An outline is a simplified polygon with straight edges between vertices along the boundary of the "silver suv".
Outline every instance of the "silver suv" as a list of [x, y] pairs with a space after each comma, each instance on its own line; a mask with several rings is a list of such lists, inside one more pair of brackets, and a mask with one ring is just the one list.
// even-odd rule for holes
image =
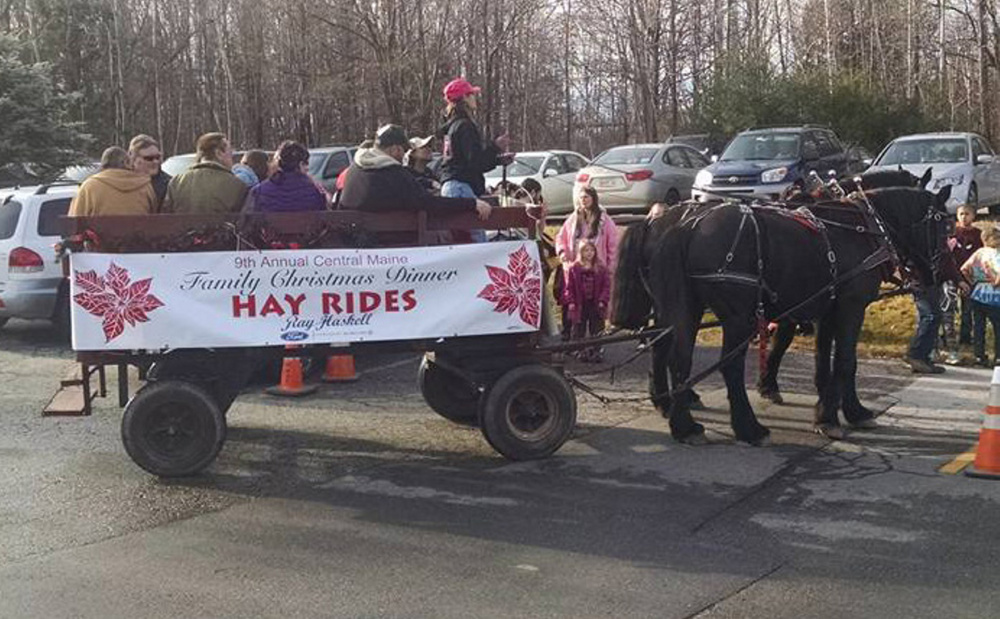
[[61, 264], [57, 261], [54, 246], [61, 240], [60, 217], [66, 215], [71, 201], [79, 188], [76, 183], [21, 188], [4, 194], [0, 201], [0, 328], [11, 318], [52, 320], [60, 333], [69, 333], [68, 288], [64, 279]]

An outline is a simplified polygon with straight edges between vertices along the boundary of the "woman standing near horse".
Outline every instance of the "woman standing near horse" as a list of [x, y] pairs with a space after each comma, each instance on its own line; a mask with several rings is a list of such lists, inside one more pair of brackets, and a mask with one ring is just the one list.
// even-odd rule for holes
[[[442, 183], [441, 197], [463, 197], [476, 199], [486, 194], [484, 174], [502, 163], [502, 156], [509, 146], [509, 138], [505, 135], [500, 136], [491, 144], [484, 144], [481, 130], [472, 117], [478, 107], [478, 98], [481, 89], [474, 86], [465, 79], [459, 78], [448, 83], [442, 90], [446, 101], [445, 123], [439, 132], [443, 139], [443, 154], [440, 174]], [[473, 241], [485, 241], [485, 236], [482, 231], [473, 231]]]

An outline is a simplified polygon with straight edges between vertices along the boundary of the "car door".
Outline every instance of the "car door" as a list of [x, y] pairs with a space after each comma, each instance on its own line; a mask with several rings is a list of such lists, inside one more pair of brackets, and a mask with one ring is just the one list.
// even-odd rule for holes
[[339, 174], [350, 165], [350, 159], [347, 150], [332, 152], [327, 160], [323, 169], [321, 182], [328, 192], [334, 193], [336, 189], [336, 180]]
[[566, 171], [566, 163], [559, 154], [550, 154], [545, 161], [540, 171], [541, 175], [542, 194], [546, 203], [554, 207], [565, 207], [572, 204], [572, 193], [573, 181], [565, 182], [568, 175]]
[[67, 215], [72, 198], [66, 197], [56, 197], [46, 200], [39, 205], [38, 220], [33, 234], [26, 230], [25, 237], [26, 245], [43, 257], [45, 277], [57, 278], [62, 276], [62, 269], [61, 262], [56, 259], [52, 248], [62, 235], [60, 218]]
[[[983, 205], [994, 205], [1000, 203], [1000, 165], [992, 148], [986, 140], [978, 136], [972, 136], [972, 163], [973, 175], [976, 180], [979, 193], [979, 202]], [[994, 158], [988, 164], [978, 164], [979, 155], [988, 155]]]
[[586, 166], [588, 162], [583, 157], [573, 153], [564, 153], [560, 154], [562, 162], [564, 173], [555, 178], [560, 179], [559, 195], [559, 199], [568, 206], [572, 207], [573, 195], [573, 190], [575, 185], [576, 177], [579, 171]]
[[663, 198], [666, 202], [666, 197], [671, 191], [675, 191], [680, 199], [685, 199], [685, 195], [690, 195], [690, 191], [693, 180], [693, 173], [690, 162], [686, 154], [687, 147], [682, 146], [668, 147], [663, 156], [664, 172], [657, 180], [661, 185]]
[[710, 165], [710, 161], [700, 152], [696, 149], [692, 148], [685, 148], [683, 151], [688, 161], [689, 175], [685, 180], [684, 188], [681, 192], [681, 199], [686, 200], [691, 198], [691, 190], [698, 171]]
[[835, 170], [836, 176], [840, 177], [848, 173], [848, 167], [849, 159], [848, 154], [839, 140], [833, 132], [830, 131], [820, 132], [824, 136], [829, 148], [829, 154], [827, 157], [831, 169]]

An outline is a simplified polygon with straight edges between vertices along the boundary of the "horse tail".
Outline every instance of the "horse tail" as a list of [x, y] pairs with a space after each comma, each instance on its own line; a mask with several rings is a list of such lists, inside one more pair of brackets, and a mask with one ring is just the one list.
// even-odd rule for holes
[[647, 233], [647, 225], [644, 221], [630, 225], [626, 228], [618, 248], [617, 264], [614, 274], [613, 294], [611, 302], [610, 322], [619, 327], [629, 329], [637, 329], [647, 326], [652, 308], [652, 300], [646, 288], [644, 271], [645, 265], [645, 244]]

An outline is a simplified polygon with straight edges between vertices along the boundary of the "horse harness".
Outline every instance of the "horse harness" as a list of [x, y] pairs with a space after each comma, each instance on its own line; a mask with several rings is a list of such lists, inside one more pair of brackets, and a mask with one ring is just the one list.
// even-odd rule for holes
[[[836, 290], [839, 285], [873, 269], [881, 268], [881, 279], [902, 287], [906, 283], [893, 275], [898, 268], [908, 281], [916, 278], [909, 264], [901, 258], [893, 242], [891, 233], [895, 232], [877, 212], [864, 192], [858, 191], [845, 199], [802, 206], [790, 210], [781, 203], [747, 202], [725, 202], [706, 208], [700, 205], [691, 205], [681, 217], [679, 224], [695, 228], [709, 215], [719, 209], [737, 207], [741, 214], [739, 226], [722, 265], [714, 272], [689, 275], [692, 279], [754, 286], [757, 290], [757, 317], [763, 320], [766, 299], [776, 306], [779, 295], [767, 284], [759, 218], [761, 212], [789, 218], [819, 235], [822, 241], [830, 277], [830, 281], [808, 298], [782, 313], [775, 321], [785, 318], [827, 293], [831, 301], [836, 300]], [[830, 228], [837, 228], [868, 236], [875, 240], [875, 247], [867, 257], [852, 269], [841, 273], [837, 256], [829, 236]], [[750, 273], [733, 270], [732, 265], [736, 250], [748, 227], [753, 230], [756, 256], [756, 273]], [[818, 216], [813, 209], [840, 208], [845, 204], [859, 206], [857, 213], [861, 215], [862, 223], [854, 225]], [[929, 247], [934, 247], [933, 238], [935, 231], [928, 223], [940, 222], [944, 215], [931, 206], [923, 218], [912, 226], [926, 226]], [[936, 265], [941, 253], [937, 251], [930, 258], [929, 270], [937, 281]]]

